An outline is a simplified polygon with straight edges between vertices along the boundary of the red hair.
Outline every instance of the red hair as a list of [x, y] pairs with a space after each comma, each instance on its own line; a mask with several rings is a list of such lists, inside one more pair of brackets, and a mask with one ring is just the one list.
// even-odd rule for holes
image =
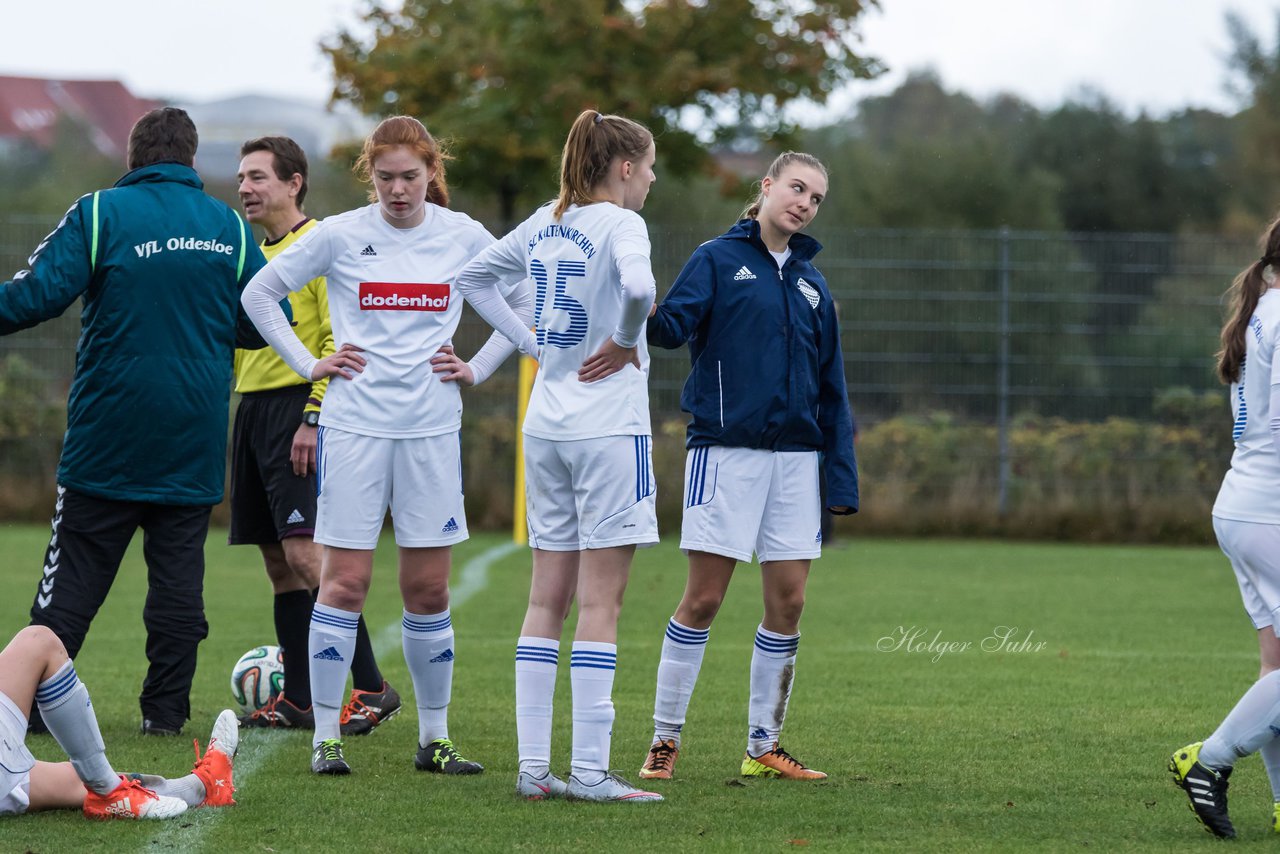
[[[407, 116], [394, 116], [383, 119], [366, 140], [354, 169], [360, 180], [372, 184], [372, 174], [373, 164], [377, 157], [396, 147], [406, 147], [423, 160], [427, 168], [434, 173], [427, 190], [427, 201], [442, 207], [448, 207], [449, 197], [445, 172], [445, 161], [452, 158], [441, 147], [418, 119]], [[377, 201], [376, 190], [370, 189], [369, 198], [372, 203]]]

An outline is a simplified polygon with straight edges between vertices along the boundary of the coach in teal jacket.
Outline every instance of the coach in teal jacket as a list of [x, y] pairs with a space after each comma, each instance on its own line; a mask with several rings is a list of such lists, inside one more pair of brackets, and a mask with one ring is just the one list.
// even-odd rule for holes
[[165, 107], [141, 118], [130, 135], [127, 174], [112, 188], [81, 197], [29, 258], [29, 266], [0, 288], [0, 334], [9, 334], [60, 315], [82, 297], [81, 325], [58, 480], [53, 532], [31, 612], [32, 622], [53, 628], [74, 659], [117, 571], [132, 534], [141, 526], [150, 587], [144, 612], [150, 666], [140, 698], [144, 733], [176, 734], [189, 716], [188, 694], [195, 668], [197, 646], [207, 633], [202, 601], [203, 549], [211, 507], [222, 499], [233, 348], [263, 344], [240, 311], [240, 290], [266, 262], [236, 211], [207, 195], [193, 165], [198, 135], [188, 115]]

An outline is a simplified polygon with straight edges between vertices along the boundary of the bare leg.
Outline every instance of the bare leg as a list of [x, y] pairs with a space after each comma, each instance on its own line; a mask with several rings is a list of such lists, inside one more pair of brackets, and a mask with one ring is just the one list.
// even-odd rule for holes
[[579, 612], [575, 640], [616, 644], [617, 623], [635, 549], [634, 545], [587, 550], [580, 553], [580, 571], [578, 575]]
[[705, 552], [691, 551], [688, 556], [689, 562], [689, 572], [685, 591], [675, 613], [676, 620], [684, 626], [700, 630], [709, 628], [723, 601], [736, 564], [733, 558]]
[[22, 713], [29, 718], [37, 686], [54, 675], [69, 660], [64, 646], [51, 629], [43, 626], [28, 626], [18, 632], [4, 649], [0, 651], [0, 692], [7, 696]]
[[53, 763], [38, 761], [30, 772], [30, 802], [28, 812], [56, 809], [79, 809], [83, 807], [87, 790], [70, 762]]
[[805, 588], [810, 567], [810, 560], [770, 561], [762, 565], [764, 616], [762, 623], [765, 629], [779, 634], [792, 635], [798, 633], [798, 626], [805, 602]]
[[399, 582], [405, 608], [414, 614], [439, 614], [449, 608], [449, 590], [448, 585], [451, 568], [451, 547], [417, 548], [403, 547], [399, 548]]
[[578, 580], [580, 552], [574, 551], [550, 551], [534, 548], [532, 552], [532, 577], [527, 610], [520, 635], [549, 638], [557, 640], [561, 637], [564, 625], [573, 602]]

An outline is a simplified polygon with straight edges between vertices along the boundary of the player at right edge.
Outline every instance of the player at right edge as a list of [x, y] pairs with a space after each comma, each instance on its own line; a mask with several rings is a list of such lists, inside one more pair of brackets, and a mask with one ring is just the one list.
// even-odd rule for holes
[[1234, 570], [1245, 609], [1257, 633], [1260, 657], [1259, 677], [1209, 737], [1176, 750], [1167, 763], [1175, 784], [1186, 791], [1192, 812], [1210, 833], [1226, 839], [1236, 836], [1227, 808], [1228, 779], [1238, 759], [1260, 751], [1274, 794], [1272, 829], [1280, 833], [1280, 664], [1280, 524], [1280, 363], [1276, 351], [1280, 338], [1280, 283], [1276, 276], [1280, 258], [1280, 218], [1270, 224], [1262, 239], [1262, 255], [1237, 275], [1226, 295], [1227, 315], [1222, 331], [1217, 367], [1218, 378], [1230, 386], [1230, 400], [1235, 418], [1232, 433], [1235, 448], [1211, 513], [1216, 540]]

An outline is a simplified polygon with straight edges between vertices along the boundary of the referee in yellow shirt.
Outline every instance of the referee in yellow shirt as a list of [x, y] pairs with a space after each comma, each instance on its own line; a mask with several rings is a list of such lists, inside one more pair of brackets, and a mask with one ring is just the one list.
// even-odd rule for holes
[[[233, 431], [230, 545], [254, 544], [260, 548], [274, 593], [274, 618], [278, 642], [284, 651], [285, 685], [283, 693], [263, 708], [239, 719], [242, 727], [314, 728], [307, 651], [311, 612], [320, 578], [321, 550], [312, 540], [316, 507], [316, 454], [318, 425], [327, 379], [306, 384], [272, 349], [235, 351], [235, 389], [241, 396]], [[248, 140], [242, 147], [237, 189], [247, 220], [266, 231], [261, 248], [269, 263], [317, 224], [301, 211], [307, 188], [308, 160], [296, 142], [281, 135]], [[352, 668], [354, 688], [341, 716], [343, 735], [365, 734], [400, 710], [400, 696], [381, 676], [364, 622], [361, 618]], [[324, 278], [317, 278], [289, 296], [296, 333], [316, 357], [323, 357], [335, 351]]]

